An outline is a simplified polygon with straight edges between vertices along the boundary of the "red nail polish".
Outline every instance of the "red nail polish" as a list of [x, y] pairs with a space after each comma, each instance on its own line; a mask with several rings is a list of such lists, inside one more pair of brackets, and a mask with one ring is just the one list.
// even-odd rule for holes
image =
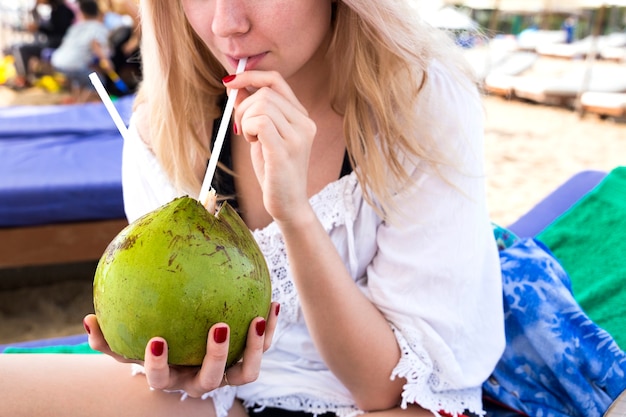
[[235, 135], [238, 135], [239, 134], [239, 130], [237, 125], [235, 122], [233, 125], [233, 130]]
[[85, 330], [88, 335], [91, 334], [91, 331], [89, 327], [85, 321], [83, 321], [83, 325]]
[[223, 343], [227, 340], [228, 331], [227, 327], [219, 327], [215, 329], [214, 334], [214, 341], [217, 343]]
[[263, 336], [265, 332], [266, 326], [266, 321], [264, 320], [260, 320], [262, 321], [257, 322], [255, 328], [256, 326], [256, 331], [258, 335], [259, 336]]
[[277, 304], [275, 308], [275, 315], [278, 316], [280, 311], [280, 304]]
[[222, 82], [226, 84], [227, 83], [231, 82], [236, 78], [236, 74], [231, 74], [222, 78]]
[[[443, 411], [439, 411], [439, 415], [440, 414], [444, 417], [452, 417], [454, 416], [450, 413]], [[468, 417], [464, 414], [459, 414], [456, 416], [461, 417]]]
[[153, 341], [151, 344], [150, 349], [151, 347], [151, 352], [153, 355], [158, 357], [162, 355], [164, 350], [164, 342], [162, 341]]

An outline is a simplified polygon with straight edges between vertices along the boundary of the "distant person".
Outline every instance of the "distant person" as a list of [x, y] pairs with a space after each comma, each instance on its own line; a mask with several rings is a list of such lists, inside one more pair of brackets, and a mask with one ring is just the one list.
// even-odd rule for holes
[[565, 41], [568, 45], [569, 44], [573, 43], [575, 39], [576, 21], [577, 20], [573, 17], [568, 17], [563, 23], [562, 28], [565, 32]]
[[[27, 78], [33, 73], [30, 69], [30, 62], [34, 59], [39, 60], [44, 49], [55, 49], [59, 47], [65, 34], [74, 21], [76, 16], [72, 9], [68, 7], [63, 0], [36, 0], [35, 5], [31, 11], [33, 21], [27, 25], [27, 30], [35, 35], [35, 40], [31, 43], [17, 45], [12, 48], [11, 52], [15, 59], [15, 65], [19, 80], [19, 84], [23, 85], [27, 83]], [[50, 13], [48, 18], [45, 18], [40, 8], [46, 5], [50, 6]]]
[[127, 87], [127, 91], [120, 91], [112, 80], [107, 80], [107, 90], [113, 94], [122, 95], [134, 92], [141, 78], [140, 53], [139, 48], [141, 36], [139, 21], [138, 0], [99, 0], [99, 5], [104, 17], [104, 22], [110, 30], [109, 41], [111, 49], [111, 59], [114, 69]]
[[105, 72], [114, 69], [109, 57], [109, 50], [108, 41], [109, 31], [102, 21], [102, 15], [97, 3], [93, 0], [81, 0], [78, 5], [83, 18], [70, 27], [59, 48], [54, 51], [51, 58], [51, 63], [54, 71], [62, 73], [66, 78], [71, 90], [73, 100], [77, 102], [84, 102], [96, 99], [97, 95], [89, 79], [89, 74], [97, 69]]

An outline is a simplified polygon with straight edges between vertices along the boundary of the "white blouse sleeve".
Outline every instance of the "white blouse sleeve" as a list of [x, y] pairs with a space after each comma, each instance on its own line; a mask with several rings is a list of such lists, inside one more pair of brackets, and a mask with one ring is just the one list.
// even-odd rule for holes
[[127, 219], [132, 222], [143, 215], [154, 210], [181, 195], [175, 188], [162, 169], [155, 156], [140, 137], [136, 125], [134, 116], [130, 120], [129, 136], [124, 142], [122, 158], [122, 181], [124, 205]]
[[403, 394], [403, 404], [416, 403], [435, 412], [443, 410], [453, 413], [468, 410], [482, 415], [481, 386], [493, 370], [504, 349], [504, 324], [499, 259], [487, 210], [482, 148], [483, 118], [479, 95], [435, 71], [429, 82], [440, 99], [432, 99], [435, 112], [443, 111], [438, 132], [442, 139], [454, 144], [461, 165], [441, 170], [444, 180], [436, 173], [415, 168], [416, 185], [406, 193], [397, 196], [397, 204], [405, 215], [389, 223], [381, 222], [376, 231], [377, 251], [365, 271], [364, 290], [391, 323], [401, 348], [403, 356], [391, 376], [407, 378]]

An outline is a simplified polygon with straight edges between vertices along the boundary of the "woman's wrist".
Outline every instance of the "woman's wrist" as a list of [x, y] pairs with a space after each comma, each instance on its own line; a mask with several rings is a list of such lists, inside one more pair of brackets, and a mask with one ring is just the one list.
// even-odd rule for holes
[[274, 219], [284, 236], [290, 233], [300, 233], [305, 232], [319, 221], [311, 205], [307, 203], [302, 209], [294, 210], [291, 216], [283, 219]]

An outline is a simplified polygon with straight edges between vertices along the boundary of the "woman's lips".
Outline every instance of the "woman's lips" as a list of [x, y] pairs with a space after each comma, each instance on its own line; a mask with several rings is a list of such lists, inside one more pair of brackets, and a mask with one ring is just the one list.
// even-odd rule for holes
[[[266, 55], [268, 53], [263, 53], [254, 55], [248, 57], [247, 63], [245, 69], [248, 70], [252, 70], [256, 68]], [[240, 59], [245, 57], [245, 54], [238, 57], [234, 57], [229, 55], [228, 59], [234, 71], [237, 67]]]

